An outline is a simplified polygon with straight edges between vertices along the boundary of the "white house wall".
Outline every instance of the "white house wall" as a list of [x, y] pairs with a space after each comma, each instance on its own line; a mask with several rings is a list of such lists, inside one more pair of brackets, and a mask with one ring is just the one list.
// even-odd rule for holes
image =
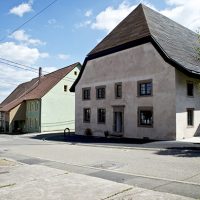
[[[74, 69], [58, 83], [41, 99], [41, 130], [42, 132], [49, 131], [64, 131], [65, 128], [70, 128], [70, 130], [74, 130], [75, 128], [75, 94], [70, 92], [69, 90], [74, 81], [77, 78], [79, 71], [78, 67]], [[67, 85], [67, 92], [64, 92], [64, 85]], [[77, 75], [74, 74], [75, 70], [77, 73]]]
[[[124, 106], [124, 137], [133, 138], [140, 138], [147, 137], [151, 139], [175, 139], [176, 126], [175, 83], [175, 68], [167, 64], [155, 49], [151, 43], [147, 43], [139, 46], [115, 53], [89, 61], [86, 66], [81, 78], [75, 89], [76, 95], [76, 134], [84, 134], [86, 128], [90, 128], [94, 135], [98, 135], [103, 136], [105, 131], [113, 132], [113, 106]], [[146, 128], [138, 127], [138, 120], [137, 111], [139, 106], [148, 106], [153, 107], [154, 123], [153, 128]], [[137, 81], [152, 79], [153, 81], [153, 97], [138, 97], [137, 92]], [[102, 100], [96, 100], [96, 91], [94, 87], [104, 85], [106, 86], [106, 99]], [[97, 108], [106, 108], [106, 124], [97, 124]], [[115, 99], [114, 88], [116, 82], [122, 82], [123, 99]], [[86, 88], [91, 86], [91, 100], [87, 101], [82, 101], [82, 88]], [[83, 108], [91, 108], [91, 123], [83, 123]]]
[[[177, 125], [176, 129], [177, 135], [177, 139], [187, 138], [192, 137], [195, 135], [200, 135], [200, 80], [191, 78], [176, 70], [176, 121]], [[194, 110], [194, 126], [192, 127], [188, 127], [187, 124], [187, 108], [193, 108]], [[187, 83], [188, 81], [192, 81], [194, 85], [194, 97], [188, 97], [187, 94]]]

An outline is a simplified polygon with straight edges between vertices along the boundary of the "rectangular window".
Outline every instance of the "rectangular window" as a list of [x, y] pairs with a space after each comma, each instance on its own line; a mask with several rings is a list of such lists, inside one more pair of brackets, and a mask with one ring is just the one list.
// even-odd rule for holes
[[67, 85], [64, 85], [64, 92], [67, 92]]
[[116, 83], [115, 86], [115, 98], [122, 98], [122, 83]]
[[192, 82], [188, 82], [187, 85], [187, 95], [191, 97], [195, 96], [194, 95], [194, 86]]
[[101, 108], [99, 109], [98, 109], [97, 113], [98, 111], [98, 123], [105, 123], [106, 121], [106, 110]]
[[138, 125], [140, 126], [149, 127], [153, 127], [153, 108], [151, 107], [139, 107], [138, 110]]
[[138, 84], [138, 96], [152, 96], [152, 80], [148, 80], [144, 81], [139, 81]]
[[193, 126], [194, 124], [194, 109], [193, 108], [189, 108], [188, 110], [187, 108], [187, 125], [189, 126]]
[[90, 108], [84, 108], [83, 111], [83, 122], [88, 123], [90, 122], [91, 110]]
[[83, 88], [82, 91], [82, 99], [85, 100], [90, 100], [90, 90], [92, 89], [88, 88]]
[[106, 87], [104, 86], [100, 86], [96, 88], [96, 95], [97, 99], [105, 99], [106, 93]]

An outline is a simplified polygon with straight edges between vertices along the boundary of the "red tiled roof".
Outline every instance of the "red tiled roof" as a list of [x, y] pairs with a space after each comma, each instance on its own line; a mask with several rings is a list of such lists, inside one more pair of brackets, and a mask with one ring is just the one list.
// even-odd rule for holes
[[62, 79], [70, 72], [76, 67], [80, 65], [80, 63], [76, 63], [69, 66], [45, 75], [41, 77], [40, 81], [39, 82], [39, 78], [35, 78], [28, 82], [20, 84], [4, 101], [0, 104], [0, 111], [6, 112], [9, 111], [21, 103], [26, 100], [36, 99], [40, 99], [41, 98], [49, 91]]

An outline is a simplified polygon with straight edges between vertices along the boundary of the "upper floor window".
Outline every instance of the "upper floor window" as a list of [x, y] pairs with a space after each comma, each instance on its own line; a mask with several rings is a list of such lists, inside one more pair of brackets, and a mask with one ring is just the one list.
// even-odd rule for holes
[[77, 71], [74, 71], [74, 75], [77, 75]]
[[191, 97], [195, 96], [194, 95], [194, 86], [192, 82], [188, 82], [187, 85], [187, 95]]
[[115, 98], [122, 98], [122, 83], [116, 83], [115, 86]]
[[83, 122], [89, 123], [90, 122], [91, 110], [90, 108], [84, 108], [83, 111]]
[[105, 99], [106, 95], [106, 87], [104, 86], [100, 86], [96, 88], [96, 95], [97, 99]]
[[82, 91], [82, 99], [85, 100], [90, 100], [90, 93], [91, 89], [89, 88], [83, 88]]
[[98, 110], [98, 123], [105, 123], [106, 121], [106, 110], [101, 108], [99, 109]]
[[138, 125], [140, 126], [149, 127], [153, 127], [153, 108], [151, 107], [139, 107], [138, 110]]
[[152, 96], [152, 80], [148, 80], [144, 81], [139, 81], [138, 84], [138, 96]]
[[67, 85], [64, 85], [64, 92], [67, 92]]

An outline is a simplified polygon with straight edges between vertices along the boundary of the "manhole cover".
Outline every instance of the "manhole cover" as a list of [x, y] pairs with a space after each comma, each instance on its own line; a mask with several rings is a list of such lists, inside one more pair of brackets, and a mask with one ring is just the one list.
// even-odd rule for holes
[[104, 169], [114, 169], [119, 168], [123, 166], [124, 166], [124, 164], [110, 161], [106, 161], [106, 162], [98, 164], [93, 165], [92, 167]]

